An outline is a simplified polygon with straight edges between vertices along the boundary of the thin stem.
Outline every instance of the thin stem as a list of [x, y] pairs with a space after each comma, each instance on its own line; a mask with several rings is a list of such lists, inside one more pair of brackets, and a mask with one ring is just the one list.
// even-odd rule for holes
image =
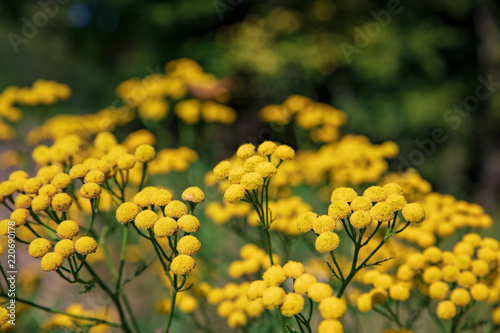
[[122, 247], [121, 251], [120, 262], [117, 279], [116, 280], [116, 288], [115, 286], [116, 291], [118, 291], [121, 283], [121, 279], [123, 271], [124, 266], [127, 247], [129, 230], [128, 224], [125, 224], [123, 229], [122, 242]]

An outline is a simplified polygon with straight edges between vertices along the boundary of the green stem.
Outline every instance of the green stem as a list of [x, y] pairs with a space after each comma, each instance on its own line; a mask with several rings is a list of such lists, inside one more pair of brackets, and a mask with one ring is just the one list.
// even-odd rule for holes
[[169, 316], [167, 323], [166, 330], [165, 328], [165, 333], [168, 333], [170, 327], [173, 319], [175, 307], [175, 302], [177, 294], [177, 275], [174, 274], [172, 288], [171, 302], [171, 306]]
[[115, 288], [118, 293], [118, 291], [121, 283], [121, 279], [123, 272], [128, 240], [128, 230], [129, 232], [128, 224], [125, 224], [123, 229], [122, 242], [122, 247], [121, 251], [120, 262], [117, 279], [116, 280], [116, 286]]

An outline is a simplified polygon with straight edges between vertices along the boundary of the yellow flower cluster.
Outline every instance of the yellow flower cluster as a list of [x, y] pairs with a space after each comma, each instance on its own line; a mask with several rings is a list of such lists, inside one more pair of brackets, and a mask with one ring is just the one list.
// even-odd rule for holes
[[[239, 278], [248, 273], [248, 275], [257, 273], [261, 268], [267, 268], [271, 266], [269, 257], [266, 251], [263, 250], [254, 244], [248, 243], [241, 248], [239, 253], [240, 259], [231, 262], [228, 269], [228, 275], [233, 278]], [[280, 258], [275, 254], [273, 254], [273, 262], [280, 262]]]
[[289, 124], [293, 121], [296, 125], [306, 130], [310, 131], [311, 140], [315, 142], [323, 142], [327, 143], [334, 142], [339, 138], [339, 128], [344, 125], [347, 120], [347, 115], [343, 112], [327, 104], [314, 102], [310, 98], [299, 95], [291, 95], [286, 99], [282, 105], [269, 105], [260, 110], [259, 115], [259, 119], [264, 122], [272, 122], [281, 125]]
[[424, 196], [428, 194], [432, 191], [432, 187], [430, 183], [426, 180], [422, 178], [420, 174], [414, 169], [407, 169], [404, 173], [393, 172], [389, 173], [382, 178], [380, 182], [381, 186], [387, 183], [396, 183], [402, 186], [404, 195], [407, 199], [409, 201], [413, 202], [421, 200]]
[[209, 219], [216, 224], [224, 224], [228, 222], [233, 218], [243, 218], [247, 216], [251, 212], [252, 208], [250, 204], [242, 202], [235, 204], [229, 204], [225, 202], [222, 204], [218, 202], [214, 201], [207, 204], [205, 208], [205, 214]]
[[[65, 328], [69, 330], [77, 330], [80, 326], [93, 325], [91, 332], [107, 332], [108, 330], [107, 326], [100, 324], [95, 325], [91, 322], [83, 319], [79, 319], [63, 314], [55, 314], [42, 324], [41, 329], [45, 331], [49, 331], [55, 329]], [[99, 307], [89, 310], [85, 309], [81, 303], [75, 303], [66, 307], [63, 311], [69, 314], [79, 316], [86, 316], [103, 320], [110, 320], [113, 314], [108, 312], [110, 311], [103, 307]]]

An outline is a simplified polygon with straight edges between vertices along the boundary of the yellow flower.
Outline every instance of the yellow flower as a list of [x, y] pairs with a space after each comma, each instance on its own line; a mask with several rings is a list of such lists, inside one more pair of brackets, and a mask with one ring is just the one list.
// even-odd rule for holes
[[317, 282], [316, 278], [313, 275], [305, 273], [298, 278], [294, 281], [294, 291], [300, 294], [306, 294], [310, 286], [311, 286]]
[[295, 155], [295, 151], [290, 147], [286, 145], [282, 145], [278, 147], [277, 147], [274, 153], [275, 153], [276, 157], [277, 157], [282, 160], [291, 160], [293, 159]]
[[24, 186], [24, 192], [27, 194], [37, 194], [38, 191], [43, 184], [42, 180], [38, 177], [34, 177], [36, 178], [30, 178], [25, 181]]
[[363, 313], [366, 312], [370, 311], [373, 307], [371, 295], [368, 293], [362, 293], [356, 300], [356, 305], [359, 311]]
[[15, 222], [15, 227], [18, 227], [22, 225], [26, 222], [29, 215], [29, 211], [26, 209], [15, 209], [10, 215], [10, 220]]
[[292, 292], [285, 295], [283, 302], [280, 307], [280, 311], [283, 316], [290, 317], [296, 315], [301, 312], [304, 307], [304, 300], [303, 296], [300, 295]]
[[256, 280], [251, 282], [248, 288], [247, 292], [247, 296], [249, 300], [255, 300], [262, 297], [262, 296], [264, 292], [268, 287], [267, 283], [262, 280]]
[[418, 224], [424, 221], [426, 216], [423, 208], [420, 204], [416, 203], [410, 203], [405, 206], [402, 210], [403, 217], [409, 222]]
[[185, 255], [181, 254], [181, 255], [176, 256], [172, 261], [170, 268], [174, 274], [179, 275], [186, 275], [190, 273], [194, 268], [195, 267], [195, 263], [194, 259], [187, 255]]
[[321, 314], [324, 319], [338, 319], [343, 317], [346, 311], [346, 305], [343, 300], [333, 296], [329, 297], [323, 299], [320, 303], [318, 308]]
[[15, 202], [15, 208], [24, 208], [26, 209], [30, 207], [31, 205], [32, 199], [30, 196], [22, 194], [20, 194], [16, 197]]
[[221, 180], [227, 177], [232, 167], [232, 164], [228, 161], [224, 161], [226, 160], [222, 161], [213, 169], [213, 171], [214, 175], [217, 180]]
[[231, 184], [239, 184], [241, 180], [241, 178], [246, 172], [244, 168], [242, 167], [234, 167], [229, 171], [228, 178]]
[[0, 307], [0, 326], [2, 326], [8, 322], [9, 318], [10, 318], [8, 314], [8, 310], [6, 308], [2, 307]]
[[331, 202], [338, 200], [344, 201], [348, 203], [352, 202], [354, 199], [358, 197], [357, 193], [351, 188], [343, 187], [341, 187], [334, 190], [331, 195]]
[[463, 307], [470, 303], [471, 299], [471, 297], [469, 293], [466, 289], [460, 288], [454, 288], [450, 295], [450, 299], [455, 305]]
[[262, 162], [257, 164], [255, 168], [255, 172], [256, 172], [262, 176], [263, 178], [267, 178], [271, 177], [276, 174], [277, 170], [275, 166], [270, 162]]
[[224, 193], [224, 199], [227, 203], [234, 204], [235, 204], [242, 200], [245, 196], [245, 189], [242, 185], [238, 184], [231, 184], [226, 190]]
[[338, 320], [332, 319], [327, 319], [329, 320], [325, 320], [321, 321], [318, 327], [318, 333], [344, 333], [343, 326]]
[[135, 151], [135, 157], [138, 162], [142, 163], [146, 163], [150, 162], [155, 158], [156, 154], [155, 148], [150, 145], [146, 144], [141, 144], [143, 145], [138, 146]]
[[350, 217], [350, 222], [353, 227], [360, 229], [367, 227], [371, 224], [372, 220], [371, 215], [367, 212], [362, 210], [358, 210], [358, 211], [353, 212], [351, 216]]
[[53, 210], [59, 212], [63, 212], [67, 211], [70, 207], [72, 203], [72, 199], [68, 194], [64, 193], [61, 193], [57, 194], [53, 197], [51, 202], [51, 206]]
[[177, 246], [177, 250], [180, 254], [191, 255], [198, 253], [201, 248], [201, 244], [199, 240], [195, 237], [190, 235], [185, 235], [187, 236], [184, 236], [178, 241]]
[[138, 112], [139, 116], [143, 119], [150, 120], [159, 121], [163, 120], [167, 116], [169, 107], [167, 103], [164, 98], [153, 97], [145, 100], [140, 104], [138, 108]]
[[62, 238], [69, 239], [73, 238], [75, 236], [79, 233], [79, 227], [77, 223], [71, 220], [66, 220], [61, 222], [57, 228], [57, 235]]
[[49, 197], [45, 195], [39, 195], [33, 199], [31, 203], [31, 206], [34, 213], [37, 214], [41, 211], [44, 210], [50, 205], [51, 201], [50, 197]]
[[320, 234], [317, 238], [315, 243], [315, 247], [318, 252], [323, 253], [328, 253], [332, 251], [338, 247], [340, 240], [337, 234], [336, 234], [332, 232], [328, 231]]
[[102, 171], [98, 170], [91, 170], [85, 175], [84, 180], [84, 182], [87, 183], [93, 182], [98, 184], [102, 184], [103, 183], [106, 181], [106, 177], [104, 173]]
[[99, 185], [95, 183], [90, 182], [85, 184], [79, 189], [80, 196], [86, 199], [93, 199], [97, 197], [101, 194], [102, 189]]
[[365, 211], [369, 211], [372, 207], [372, 202], [369, 198], [362, 196], [354, 198], [350, 205], [353, 211], [358, 211], [360, 210]]
[[324, 299], [329, 297], [332, 295], [333, 291], [332, 287], [328, 284], [319, 282], [313, 284], [308, 288], [307, 293], [308, 297], [314, 301], [319, 302], [320, 302]]
[[263, 184], [263, 178], [259, 173], [255, 172], [251, 172], [242, 176], [240, 182], [244, 189], [250, 191], [259, 189]]
[[80, 238], [75, 242], [75, 251], [81, 254], [86, 255], [93, 253], [97, 250], [97, 243], [93, 238], [86, 236], [84, 236]]
[[[173, 235], [177, 233], [178, 226], [175, 220], [169, 217], [163, 217], [158, 219], [154, 226], [154, 232], [156, 236], [161, 238], [166, 237]], [[185, 215], [188, 216], [190, 215]]]
[[61, 191], [51, 184], [44, 184], [38, 191], [38, 195], [43, 195], [48, 197], [51, 198], [58, 193]]
[[65, 188], [71, 183], [72, 179], [69, 175], [64, 173], [61, 173], [57, 175], [52, 179], [51, 184], [55, 186], [57, 188], [61, 189]]
[[184, 215], [178, 219], [177, 224], [179, 228], [185, 232], [190, 233], [197, 232], [200, 228], [200, 224], [199, 219], [192, 215]]
[[155, 191], [151, 197], [151, 204], [163, 207], [167, 205], [172, 201], [173, 197], [169, 190], [162, 189], [157, 189], [159, 190]]
[[388, 196], [395, 194], [396, 195], [403, 195], [403, 190], [402, 186], [396, 183], [387, 183], [382, 187], [384, 191], [387, 195]]
[[58, 253], [52, 252], [44, 255], [41, 261], [41, 267], [44, 271], [48, 272], [50, 271], [54, 271], [58, 269], [62, 266], [64, 258]]
[[313, 229], [316, 234], [320, 234], [325, 232], [329, 232], [333, 231], [336, 227], [337, 222], [331, 217], [327, 215], [322, 215], [320, 216], [319, 216], [313, 220]]
[[488, 300], [490, 294], [490, 290], [486, 284], [482, 283], [478, 283], [473, 285], [470, 289], [470, 293], [473, 299], [480, 302], [484, 302]]
[[56, 244], [54, 248], [54, 252], [58, 253], [64, 258], [68, 258], [73, 255], [75, 251], [75, 247], [73, 241], [72, 241], [68, 239], [63, 239]]
[[194, 187], [190, 187], [183, 191], [182, 196], [181, 196], [184, 201], [190, 202], [197, 203], [201, 202], [205, 200], [205, 195], [201, 189], [199, 187], [193, 186]]
[[125, 155], [121, 155], [117, 160], [117, 167], [121, 170], [128, 170], [132, 169], [135, 165], [136, 161], [135, 156], [131, 154], [123, 154]]
[[451, 301], [442, 301], [438, 304], [437, 309], [437, 314], [438, 318], [445, 320], [449, 320], [454, 318], [456, 314], [456, 308], [455, 304]]
[[263, 156], [267, 156], [272, 155], [275, 151], [277, 146], [274, 142], [270, 141], [265, 141], [261, 143], [258, 148], [258, 153]]
[[164, 211], [165, 215], [174, 218], [179, 218], [187, 214], [188, 214], [188, 209], [186, 205], [180, 201], [176, 200], [174, 200], [168, 204], [165, 208]]
[[390, 296], [393, 300], [403, 302], [407, 300], [410, 296], [410, 289], [406, 286], [400, 283], [396, 283], [398, 284], [393, 284], [389, 289], [389, 294]]
[[285, 273], [285, 270], [279, 265], [274, 265], [270, 267], [263, 273], [262, 277], [265, 282], [266, 282], [268, 286], [278, 286], [282, 284], [286, 279], [287, 277]]
[[287, 277], [290, 278], [296, 279], [300, 277], [304, 272], [304, 265], [300, 262], [292, 261], [288, 261], [283, 267], [284, 270]]
[[31, 242], [28, 248], [28, 252], [31, 257], [34, 258], [40, 258], [47, 254], [51, 250], [52, 246], [49, 240], [48, 240], [44, 238], [37, 238]]
[[396, 211], [401, 210], [407, 203], [403, 195], [395, 194], [390, 194], [392, 195], [388, 195], [385, 201], [387, 203], [392, 206], [393, 210]]
[[245, 160], [243, 167], [246, 172], [251, 172], [255, 171], [256, 166], [260, 163], [264, 162], [265, 161], [263, 157], [258, 155], [254, 155]]
[[317, 214], [313, 212], [305, 212], [301, 214], [300, 214], [297, 221], [297, 228], [300, 232], [304, 233], [312, 229], [313, 227], [314, 221], [317, 217]]
[[244, 160], [248, 158], [253, 155], [255, 151], [255, 147], [253, 144], [249, 143], [245, 144], [244, 144], [239, 147], [236, 153], [237, 157]]
[[244, 312], [240, 310], [237, 310], [229, 314], [227, 321], [229, 327], [233, 329], [237, 329], [239, 327], [243, 327], [247, 325], [248, 321], [247, 317]]
[[140, 208], [135, 204], [131, 202], [125, 202], [118, 207], [116, 211], [116, 217], [118, 221], [119, 222], [123, 224], [124, 224], [136, 218], [140, 211]]
[[264, 291], [262, 297], [262, 302], [264, 307], [269, 310], [273, 310], [278, 307], [283, 303], [286, 294], [283, 288], [275, 286], [271, 286]]
[[429, 286], [429, 297], [430, 297], [435, 300], [443, 300], [447, 298], [449, 293], [449, 287], [447, 283], [442, 281], [438, 281], [433, 283]]
[[387, 195], [383, 188], [379, 186], [373, 186], [369, 187], [364, 191], [363, 196], [368, 198], [373, 202], [378, 202], [383, 201], [386, 199]]
[[346, 201], [340, 200], [333, 200], [331, 204], [328, 209], [328, 215], [334, 219], [336, 220], [341, 219], [346, 217], [351, 213], [351, 209], [349, 205]]
[[386, 302], [388, 297], [388, 294], [386, 290], [381, 288], [375, 288], [371, 290], [370, 290], [369, 294], [370, 294], [372, 300], [372, 304], [376, 305], [377, 304], [382, 304]]
[[136, 217], [134, 222], [137, 227], [141, 229], [148, 229], [153, 227], [159, 218], [159, 216], [154, 211], [148, 210], [144, 210], [139, 213]]
[[370, 214], [373, 219], [384, 222], [386, 221], [390, 221], [394, 218], [395, 214], [393, 208], [389, 203], [385, 202], [377, 202], [370, 210]]

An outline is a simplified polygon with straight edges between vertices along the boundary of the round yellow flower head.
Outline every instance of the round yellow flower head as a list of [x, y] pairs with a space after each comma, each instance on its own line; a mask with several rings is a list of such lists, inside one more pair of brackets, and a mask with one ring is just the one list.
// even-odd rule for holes
[[248, 158], [253, 155], [255, 151], [255, 147], [253, 144], [249, 143], [245, 144], [244, 144], [239, 147], [236, 153], [237, 157], [244, 160]]
[[477, 259], [472, 262], [472, 271], [475, 275], [479, 277], [483, 277], [487, 276], [490, 272], [490, 267], [487, 261], [481, 259]]
[[200, 228], [200, 222], [198, 218], [192, 215], [184, 215], [177, 220], [177, 227], [185, 232], [190, 233], [197, 232]]
[[156, 154], [155, 148], [150, 145], [146, 144], [141, 144], [143, 145], [138, 146], [135, 151], [135, 157], [138, 162], [143, 163], [147, 163], [151, 161], [155, 158]]
[[370, 214], [373, 219], [384, 222], [387, 221], [391, 221], [394, 217], [395, 216], [393, 208], [389, 203], [385, 202], [377, 202], [370, 210]]
[[44, 238], [37, 238], [31, 242], [28, 248], [28, 252], [31, 257], [34, 258], [40, 258], [47, 254], [51, 250], [52, 246], [49, 240], [48, 240]]
[[455, 305], [463, 307], [470, 303], [471, 299], [470, 293], [465, 289], [461, 288], [454, 288], [450, 295], [450, 299]]
[[90, 182], [85, 184], [79, 189], [80, 196], [86, 199], [93, 199], [97, 197], [101, 194], [102, 189], [99, 185], [95, 183]]
[[283, 267], [284, 270], [287, 277], [287, 278], [291, 278], [295, 279], [299, 278], [303, 273], [304, 275], [304, 265], [300, 262], [292, 261], [288, 261]]
[[169, 191], [165, 189], [157, 189], [159, 190], [155, 191], [151, 197], [151, 204], [163, 207], [167, 205], [172, 201], [173, 197], [173, 196], [170, 191]]
[[395, 194], [398, 195], [403, 195], [403, 190], [402, 186], [396, 183], [390, 183], [386, 184], [382, 187], [384, 191], [388, 196], [391, 195]]
[[386, 290], [390, 288], [390, 286], [394, 283], [393, 279], [390, 275], [386, 274], [377, 274], [379, 275], [375, 276], [372, 283], [375, 288], [378, 288]]
[[131, 169], [135, 166], [136, 160], [134, 155], [130, 154], [125, 154], [117, 158], [117, 167], [121, 170], [127, 170]]
[[20, 194], [16, 197], [15, 202], [15, 208], [24, 208], [26, 209], [30, 207], [31, 205], [32, 199], [30, 196], [22, 194]]
[[454, 318], [456, 314], [456, 308], [455, 304], [451, 301], [442, 301], [438, 304], [437, 309], [437, 314], [438, 318], [445, 320], [449, 320]]
[[[178, 226], [175, 220], [169, 217], [163, 217], [158, 219], [154, 226], [154, 232], [156, 236], [162, 238], [171, 236], [177, 233], [178, 227]], [[188, 216], [190, 215], [185, 215]]]
[[177, 256], [172, 260], [170, 267], [170, 268], [173, 273], [177, 275], [186, 275], [190, 273], [194, 268], [195, 266], [195, 262], [193, 258], [187, 255], [182, 254]]
[[319, 303], [320, 302], [324, 299], [329, 297], [332, 295], [333, 291], [332, 287], [328, 284], [319, 282], [313, 284], [308, 288], [307, 292], [307, 296], [314, 301]]
[[39, 195], [33, 199], [31, 203], [31, 206], [34, 213], [37, 214], [41, 211], [44, 210], [50, 205], [51, 201], [50, 197], [49, 197], [45, 195]]
[[51, 198], [58, 193], [59, 193], [59, 189], [58, 189], [54, 186], [51, 184], [45, 184], [39, 189], [38, 194], [39, 195], [43, 195], [48, 197]]
[[17, 170], [13, 172], [9, 175], [9, 181], [14, 182], [17, 180], [21, 179], [25, 179], [25, 180], [29, 178], [29, 174], [22, 170]]
[[7, 323], [10, 318], [7, 309], [3, 307], [0, 307], [0, 326], [2, 326]]
[[65, 193], [58, 193], [53, 197], [51, 202], [51, 206], [54, 211], [60, 212], [64, 212], [68, 210], [71, 206], [72, 202], [72, 198], [67, 194]]
[[240, 183], [242, 185], [245, 190], [249, 190], [250, 191], [259, 189], [263, 184], [263, 178], [259, 173], [255, 172], [251, 172], [242, 176]]
[[105, 182], [106, 181], [106, 177], [104, 173], [102, 171], [98, 170], [91, 170], [85, 175], [84, 180], [84, 182], [87, 183], [93, 182], [94, 183], [101, 184]]
[[54, 252], [59, 253], [63, 258], [67, 258], [71, 257], [74, 254], [75, 250], [74, 242], [68, 239], [63, 239], [56, 244], [54, 248]]
[[280, 306], [283, 302], [286, 294], [283, 288], [275, 286], [271, 286], [264, 291], [262, 297], [262, 302], [264, 307], [269, 310], [273, 310]]
[[358, 211], [360, 210], [365, 211], [369, 211], [372, 207], [372, 201], [368, 198], [363, 196], [359, 196], [359, 197], [354, 198], [350, 205], [353, 211]]
[[257, 164], [255, 168], [255, 172], [256, 172], [262, 176], [263, 178], [267, 178], [271, 177], [275, 175], [277, 171], [276, 167], [270, 162], [262, 162]]
[[367, 227], [371, 224], [372, 220], [371, 215], [367, 212], [362, 210], [358, 210], [358, 211], [353, 212], [351, 216], [350, 217], [350, 222], [353, 227], [360, 229]]
[[318, 333], [343, 333], [344, 331], [343, 326], [340, 322], [340, 321], [333, 319], [329, 319], [321, 321], [318, 327]]
[[313, 275], [305, 273], [298, 278], [294, 281], [294, 291], [300, 294], [306, 294], [309, 287], [318, 282], [316, 279]]
[[500, 326], [500, 307], [497, 307], [493, 310], [492, 315], [492, 320], [495, 325]]
[[312, 229], [313, 227], [314, 221], [317, 217], [317, 214], [313, 212], [305, 212], [301, 214], [300, 214], [297, 221], [297, 228], [300, 232], [304, 233]]
[[57, 235], [62, 238], [66, 239], [70, 239], [76, 236], [79, 232], [79, 227], [77, 223], [71, 220], [66, 220], [61, 222], [57, 228]]
[[441, 280], [442, 274], [441, 270], [436, 266], [428, 266], [424, 271], [422, 277], [423, 281], [429, 284]]
[[460, 271], [458, 267], [454, 265], [448, 265], [442, 268], [442, 277], [443, 281], [450, 282], [456, 282], [458, 278]]
[[36, 177], [34, 178], [30, 178], [25, 181], [24, 186], [24, 192], [27, 194], [37, 194], [38, 190], [42, 187], [43, 183], [41, 179], [42, 178]]
[[61, 267], [63, 263], [63, 259], [65, 259], [58, 253], [52, 252], [44, 255], [41, 261], [41, 267], [44, 271], [48, 272], [51, 271], [55, 271]]
[[332, 251], [338, 247], [340, 240], [338, 235], [332, 232], [328, 231], [320, 234], [317, 238], [315, 242], [315, 247], [318, 252], [323, 253], [328, 253]]
[[244, 312], [240, 310], [236, 310], [229, 314], [227, 321], [228, 326], [234, 330], [235, 329], [246, 326], [248, 322], [248, 319]]
[[345, 302], [341, 299], [333, 296], [329, 297], [323, 299], [320, 303], [318, 308], [321, 314], [324, 319], [338, 319], [343, 317], [347, 309]]
[[75, 246], [76, 253], [77, 252], [84, 255], [95, 253], [97, 249], [97, 243], [92, 237], [84, 236], [83, 236], [76, 241], [74, 246]]
[[198, 187], [195, 186], [185, 189], [181, 196], [184, 201], [190, 202], [197, 203], [201, 202], [205, 200], [205, 196], [204, 192]]
[[334, 200], [331, 204], [328, 209], [328, 215], [334, 219], [336, 220], [341, 219], [346, 217], [351, 213], [351, 209], [349, 205], [346, 201], [340, 200]]
[[490, 289], [486, 284], [482, 283], [478, 283], [473, 285], [470, 289], [470, 293], [473, 299], [479, 302], [485, 302], [489, 299], [490, 293]]
[[222, 180], [228, 176], [230, 171], [232, 167], [232, 165], [229, 161], [223, 160], [225, 161], [221, 161], [213, 170], [214, 175], [217, 180]]
[[247, 296], [249, 300], [255, 300], [261, 297], [263, 297], [262, 296], [264, 292], [268, 287], [267, 283], [262, 280], [256, 280], [251, 282], [248, 288], [247, 292]]
[[228, 179], [231, 184], [239, 184], [241, 180], [241, 178], [246, 172], [244, 168], [242, 167], [235, 167], [231, 169], [228, 175]]
[[181, 254], [188, 255], [192, 255], [198, 253], [201, 248], [201, 244], [199, 240], [195, 237], [191, 235], [188, 235], [184, 236], [178, 241], [177, 246], [177, 251]]
[[406, 200], [403, 195], [395, 194], [390, 194], [392, 195], [388, 195], [385, 201], [387, 203], [392, 206], [393, 210], [396, 211], [400, 210], [407, 204]]
[[410, 290], [407, 286], [400, 283], [396, 283], [398, 284], [393, 284], [389, 289], [389, 294], [392, 299], [398, 301], [403, 302], [407, 300], [410, 296]]
[[413, 253], [408, 256], [406, 260], [406, 264], [413, 270], [415, 271], [419, 270], [423, 268], [427, 261], [426, 257], [422, 254], [418, 253]]
[[469, 288], [473, 286], [473, 285], [477, 283], [477, 278], [472, 272], [468, 271], [464, 271], [460, 273], [459, 274], [457, 278], [457, 284], [460, 286], [465, 288]]
[[69, 175], [72, 179], [83, 178], [85, 177], [89, 170], [88, 169], [85, 165], [81, 164], [75, 164], [70, 170]]
[[449, 293], [449, 287], [447, 283], [442, 281], [438, 281], [433, 283], [429, 286], [428, 293], [429, 291], [429, 297], [435, 300], [443, 300], [447, 298]]
[[386, 199], [387, 195], [383, 188], [379, 186], [373, 186], [369, 187], [364, 191], [363, 196], [368, 198], [373, 202], [378, 202], [383, 201]]
[[27, 220], [29, 215], [29, 211], [26, 209], [15, 209], [10, 215], [10, 220], [15, 222], [15, 227], [18, 227], [24, 225], [24, 224]]
[[55, 186], [57, 188], [61, 189], [65, 188], [71, 183], [72, 179], [68, 174], [64, 173], [61, 173], [57, 175], [52, 179], [51, 184]]
[[136, 217], [134, 222], [137, 227], [141, 229], [148, 229], [153, 227], [159, 218], [159, 217], [156, 212], [149, 210], [144, 210], [139, 213]]
[[403, 217], [409, 222], [418, 224], [424, 221], [426, 216], [423, 208], [420, 204], [416, 203], [410, 203], [405, 206], [402, 210]]
[[5, 219], [0, 221], [0, 236], [6, 236], [9, 232], [9, 224], [10, 220], [9, 219]]
[[268, 156], [272, 155], [275, 151], [277, 147], [277, 146], [274, 142], [270, 141], [265, 141], [261, 143], [258, 148], [258, 153], [263, 156]]
[[274, 265], [270, 267], [263, 273], [263, 279], [268, 285], [269, 286], [278, 286], [282, 284], [286, 279], [287, 277], [283, 268], [279, 265]]
[[295, 155], [295, 151], [289, 146], [285, 145], [280, 145], [282, 146], [277, 147], [274, 153], [275, 153], [276, 157], [277, 157], [282, 160], [291, 160], [293, 159]]
[[115, 136], [111, 133], [106, 131], [102, 131], [104, 132], [99, 132], [94, 139], [94, 143], [95, 147], [101, 150], [106, 151], [112, 146], [116, 145], [117, 144], [117, 140]]
[[224, 199], [227, 203], [234, 204], [235, 204], [241, 201], [245, 196], [245, 189], [242, 185], [238, 184], [231, 184], [226, 190], [224, 193]]
[[370, 311], [373, 307], [371, 295], [368, 293], [364, 293], [357, 297], [356, 301], [356, 305], [359, 311], [363, 313], [366, 312]]
[[344, 201], [349, 203], [353, 201], [354, 199], [358, 197], [357, 193], [351, 188], [343, 187], [339, 187], [341, 188], [337, 188], [332, 192], [331, 197], [331, 202], [338, 200]]
[[140, 207], [144, 208], [152, 205], [152, 196], [158, 191], [155, 187], [149, 186], [139, 192], [135, 195], [132, 201]]
[[130, 221], [134, 220], [139, 213], [140, 212], [140, 208], [135, 204], [131, 202], [125, 202], [118, 207], [116, 211], [116, 217], [118, 221], [119, 222], [123, 224], [124, 224]]
[[283, 316], [290, 317], [296, 315], [301, 312], [304, 307], [304, 297], [299, 294], [291, 292], [291, 293], [286, 294], [284, 299], [283, 302], [280, 307], [280, 311]]
[[243, 167], [246, 172], [251, 172], [255, 171], [256, 166], [260, 163], [264, 162], [265, 161], [263, 157], [258, 155], [254, 155], [245, 160]]
[[443, 256], [443, 254], [441, 250], [437, 247], [436, 246], [432, 246], [427, 248], [423, 251], [423, 253], [424, 255], [429, 262], [437, 264], [438, 263], [442, 260]]
[[103, 160], [95, 160], [91, 165], [90, 169], [93, 170], [98, 170], [104, 173], [105, 175], [110, 173], [111, 169], [111, 165], [107, 162]]
[[320, 234], [325, 232], [329, 232], [333, 231], [336, 227], [337, 222], [331, 217], [327, 215], [322, 215], [320, 216], [319, 216], [313, 220], [313, 230], [316, 234]]
[[187, 214], [188, 214], [188, 209], [186, 205], [180, 201], [176, 200], [174, 200], [168, 204], [165, 208], [164, 211], [165, 215], [174, 218], [179, 218]]

